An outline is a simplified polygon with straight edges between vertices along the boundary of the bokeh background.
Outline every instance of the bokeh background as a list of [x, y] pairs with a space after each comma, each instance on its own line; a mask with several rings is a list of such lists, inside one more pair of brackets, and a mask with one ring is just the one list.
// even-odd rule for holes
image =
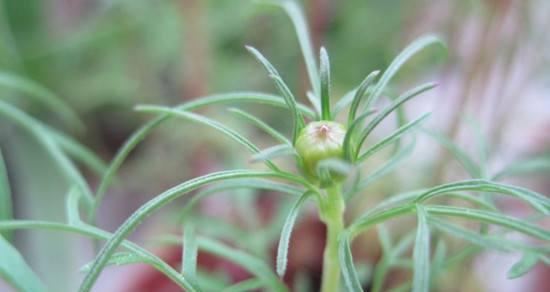
[[[299, 47], [290, 21], [281, 10], [254, 0], [1, 0], [0, 5], [0, 72], [14, 73], [37, 82], [64, 100], [77, 112], [84, 125], [69, 124], [38, 103], [21, 97], [22, 93], [0, 85], [0, 96], [33, 116], [81, 141], [108, 162], [131, 133], [151, 116], [132, 111], [135, 105], [145, 103], [173, 105], [204, 95], [229, 91], [252, 90], [276, 92], [263, 70], [244, 49], [245, 44], [255, 46], [269, 58], [302, 102], [309, 87]], [[425, 81], [437, 80], [439, 87], [407, 105], [406, 114], [415, 117], [428, 110], [434, 112], [425, 127], [444, 133], [478, 160], [486, 160], [489, 169], [496, 170], [519, 158], [550, 154], [550, 2], [546, 0], [346, 0], [304, 0], [303, 4], [315, 49], [324, 44], [332, 58], [333, 96], [340, 97], [359, 83], [370, 71], [384, 69], [405, 45], [424, 33], [436, 33], [447, 42], [448, 52], [431, 48], [411, 60], [390, 86], [397, 93]], [[249, 166], [249, 154], [212, 130], [180, 121], [172, 121], [157, 129], [125, 162], [99, 213], [98, 225], [112, 232], [130, 213], [152, 196], [184, 180], [215, 170]], [[68, 184], [51, 159], [30, 135], [0, 116], [0, 148], [6, 160], [12, 190], [16, 218], [64, 221], [64, 201]], [[204, 200], [194, 214], [204, 233], [233, 243], [272, 261], [281, 223], [292, 200], [273, 193], [242, 192], [222, 194]], [[16, 232], [15, 244], [52, 291], [74, 291], [84, 275], [78, 270], [95, 255], [90, 241], [77, 236], [46, 232]], [[400, 168], [375, 184], [348, 211], [351, 217], [388, 194], [467, 177], [449, 153], [428, 137], [419, 137], [415, 151]], [[436, 286], [439, 291], [549, 291], [550, 268], [541, 265], [523, 279], [506, 281], [506, 271], [520, 256], [486, 252], [444, 272]], [[315, 291], [320, 277], [325, 230], [311, 208], [301, 217], [291, 243], [288, 283], [297, 289]], [[109, 267], [99, 280], [96, 291], [178, 291], [148, 266]], [[162, 234], [181, 234], [177, 219], [181, 201], [148, 219], [131, 238], [161, 255], [173, 265], [178, 265], [181, 248], [153, 240]], [[246, 272], [209, 254], [199, 255], [201, 275], [219, 287], [248, 276]], [[201, 112], [233, 126], [263, 147], [274, 145], [270, 139], [228, 113], [224, 107], [212, 107]], [[371, 232], [354, 247], [365, 276], [380, 257], [376, 232]], [[550, 173], [544, 172], [507, 180], [546, 194], [550, 193]], [[284, 111], [246, 106], [272, 125], [288, 134], [289, 119], [284, 118]], [[513, 201], [501, 200], [499, 205], [513, 215], [527, 212]], [[387, 289], [409, 274], [397, 270], [388, 278]], [[81, 168], [92, 187], [97, 187], [99, 177], [85, 167]], [[389, 122], [375, 133], [379, 138], [396, 126]], [[366, 166], [373, 170], [388, 157], [382, 155]], [[398, 235], [405, 227], [397, 224], [389, 230]], [[486, 141], [487, 157], [480, 150], [480, 141]], [[0, 291], [11, 290], [0, 281]], [[461, 249], [461, 242], [452, 247]]]

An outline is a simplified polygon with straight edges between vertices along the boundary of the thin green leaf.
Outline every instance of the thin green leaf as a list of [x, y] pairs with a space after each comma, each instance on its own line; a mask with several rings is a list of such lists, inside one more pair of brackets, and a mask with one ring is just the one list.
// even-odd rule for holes
[[319, 120], [322, 114], [321, 111], [321, 105], [319, 99], [315, 96], [313, 92], [309, 91], [306, 94], [306, 96], [308, 100], [311, 104], [315, 110], [316, 114], [317, 112], [317, 116], [315, 119], [315, 120]]
[[181, 216], [184, 217], [191, 212], [198, 202], [205, 197], [220, 192], [236, 189], [245, 189], [249, 188], [254, 189], [260, 189], [276, 191], [297, 196], [303, 194], [303, 189], [290, 185], [269, 180], [255, 179], [236, 179], [236, 180], [221, 182], [212, 187], [206, 189], [196, 193], [185, 205], [181, 212]]
[[[237, 242], [241, 243], [242, 239], [250, 235], [250, 232], [241, 227], [237, 226], [222, 219], [218, 219], [205, 217], [201, 217], [199, 213], [191, 219], [196, 223], [197, 229], [200, 229], [202, 236], [216, 238], [216, 240], [224, 242]], [[165, 234], [151, 238], [150, 241], [156, 245], [164, 245], [171, 246], [176, 245], [180, 246], [183, 244], [182, 235]], [[243, 245], [250, 245], [250, 241], [242, 242]], [[196, 272], [200, 275], [200, 271]]]
[[379, 238], [381, 249], [382, 247], [383, 254], [389, 254], [389, 253], [392, 248], [392, 246], [391, 237], [387, 228], [384, 224], [380, 224], [377, 226], [378, 236], [378, 240]]
[[44, 125], [44, 128], [52, 137], [61, 148], [61, 149], [76, 160], [81, 162], [91, 170], [95, 172], [99, 175], [103, 175], [107, 170], [107, 166], [101, 158], [100, 158], [91, 150], [77, 141], [61, 132], [53, 128]]
[[518, 278], [524, 275], [534, 268], [538, 262], [540, 257], [536, 254], [527, 252], [523, 254], [522, 258], [519, 262], [515, 263], [507, 273], [507, 278], [509, 279], [513, 279]]
[[471, 177], [476, 178], [481, 178], [481, 169], [479, 165], [464, 151], [455, 143], [448, 138], [444, 135], [430, 130], [422, 129], [423, 133], [427, 134], [427, 136], [435, 140], [439, 144], [450, 152], [467, 172]]
[[273, 159], [283, 157], [297, 155], [296, 151], [295, 150], [291, 145], [285, 144], [280, 144], [265, 149], [252, 156], [252, 160], [253, 162], [264, 161], [269, 161]]
[[25, 97], [33, 98], [37, 101], [46, 106], [60, 117], [67, 125], [75, 127], [79, 130], [84, 129], [84, 124], [78, 117], [78, 116], [65, 102], [49, 90], [41, 85], [31, 80], [21, 76], [19, 76], [11, 72], [4, 71], [0, 71], [0, 86], [2, 86], [23, 92]]
[[477, 147], [479, 174], [480, 178], [488, 179], [488, 168], [489, 146], [487, 141], [487, 137], [483, 133], [483, 132], [479, 123], [476, 119], [472, 117], [467, 115], [466, 120], [467, 124], [473, 133]]
[[182, 257], [182, 273], [189, 281], [197, 286], [197, 274], [196, 272], [197, 268], [198, 246], [196, 240], [196, 226], [192, 220], [187, 220], [185, 223], [183, 232]]
[[[3, 157], [1, 149], [0, 151], [0, 221], [4, 220], [8, 220], [13, 218], [13, 209], [11, 193], [6, 166]], [[0, 236], [4, 236], [8, 241], [11, 240], [12, 235], [9, 231], [4, 233], [0, 233]]]
[[415, 127], [422, 123], [429, 117], [431, 113], [427, 113], [418, 118], [404, 125], [399, 128], [394, 132], [366, 150], [362, 155], [360, 155], [357, 161], [361, 162], [366, 160], [368, 158], [373, 155], [380, 150], [389, 145], [393, 143], [404, 135], [415, 129]]
[[316, 96], [320, 96], [321, 95], [318, 81], [319, 79], [317, 71], [317, 67], [308, 29], [307, 22], [303, 12], [298, 4], [295, 0], [275, 0], [266, 2], [282, 7], [293, 23], [304, 59], [311, 85]]
[[256, 291], [261, 288], [264, 284], [264, 282], [260, 279], [254, 278], [250, 278], [252, 279], [245, 280], [237, 283], [222, 290], [222, 292], [239, 292]]
[[367, 174], [366, 178], [359, 181], [355, 188], [347, 192], [345, 196], [347, 200], [351, 199], [361, 191], [365, 189], [373, 183], [379, 179], [392, 172], [401, 162], [412, 154], [416, 144], [416, 140], [414, 138], [409, 144], [405, 146], [396, 153], [384, 164], [377, 168], [368, 175]]
[[447, 216], [467, 218], [487, 223], [499, 225], [543, 240], [550, 241], [550, 232], [528, 222], [505, 215], [494, 212], [485, 211], [466, 208], [430, 205], [424, 207], [429, 214]]
[[351, 253], [350, 242], [350, 235], [346, 233], [342, 233], [340, 237], [339, 248], [339, 259], [345, 286], [347, 291], [354, 292], [359, 292], [363, 291], [353, 262], [353, 257]]
[[[135, 108], [137, 111], [157, 113], [166, 113], [175, 115], [181, 118], [206, 125], [215, 129], [223, 133], [229, 137], [233, 140], [247, 148], [251, 153], [256, 154], [260, 153], [260, 150], [250, 141], [235, 131], [218, 122], [200, 115], [189, 112], [185, 112], [180, 110], [175, 110], [171, 108], [166, 107], [154, 106], [139, 106]], [[279, 170], [271, 161], [267, 160], [265, 162], [268, 167], [275, 171]]]
[[359, 142], [355, 148], [359, 150], [363, 144], [369, 134], [392, 112], [404, 103], [409, 100], [417, 96], [422, 93], [427, 91], [435, 87], [437, 85], [434, 83], [426, 83], [410, 90], [404, 93], [394, 101], [391, 105], [386, 108], [375, 117], [367, 126], [362, 132], [360, 136]]
[[248, 113], [236, 108], [230, 108], [229, 111], [246, 120], [252, 124], [263, 130], [272, 137], [280, 142], [285, 144], [292, 145], [292, 144], [287, 138], [267, 124], [258, 118]]
[[428, 292], [430, 289], [430, 234], [427, 222], [427, 214], [423, 207], [418, 203], [416, 206], [418, 222], [417, 225], [417, 230], [415, 244], [413, 254], [414, 267], [413, 268], [413, 292]]
[[429, 46], [437, 44], [445, 47], [444, 43], [440, 39], [435, 36], [431, 35], [426, 35], [420, 37], [407, 46], [392, 62], [388, 68], [385, 71], [376, 85], [371, 94], [368, 98], [369, 101], [365, 105], [367, 109], [373, 104], [375, 104], [377, 100], [388, 84], [402, 66], [405, 63], [413, 56], [420, 51]]
[[97, 256], [91, 271], [87, 275], [81, 285], [79, 291], [86, 292], [90, 290], [110, 257], [126, 237], [148, 216], [170, 202], [201, 186], [218, 181], [242, 178], [257, 178], [268, 177], [281, 179], [304, 185], [310, 187], [308, 183], [301, 179], [294, 176], [282, 173], [260, 171], [242, 170], [232, 170], [212, 173], [186, 181], [158, 195], [143, 205], [128, 218], [117, 230], [101, 250]]
[[409, 204], [405, 204], [383, 210], [368, 211], [364, 214], [347, 228], [353, 238], [362, 232], [366, 230], [372, 226], [396, 217], [404, 215], [409, 214], [415, 211], [415, 204]]
[[88, 208], [92, 206], [93, 198], [90, 190], [85, 180], [72, 162], [61, 150], [50, 135], [46, 134], [41, 123], [20, 110], [19, 109], [1, 101], [0, 102], [0, 114], [5, 116], [31, 133], [42, 145], [58, 165], [63, 174], [81, 189], [84, 195], [86, 205]]
[[73, 186], [73, 188], [72, 186], [67, 194], [66, 203], [66, 213], [67, 221], [69, 225], [79, 225], [82, 223], [79, 212], [79, 201], [81, 194], [78, 188], [79, 187]]
[[373, 82], [380, 72], [381, 71], [374, 71], [367, 75], [367, 76], [361, 83], [353, 96], [353, 100], [350, 107], [348, 118], [348, 125], [351, 125], [355, 120], [355, 119], [359, 105], [361, 101], [367, 92], [367, 89], [371, 86]]
[[[93, 223], [97, 210], [102, 202], [108, 188], [112, 182], [117, 171], [133, 149], [155, 128], [164, 122], [175, 116], [171, 114], [164, 114], [148, 122], [137, 130], [126, 140], [124, 144], [119, 150], [109, 165], [108, 169], [103, 176], [96, 192], [94, 204], [89, 216], [89, 221]], [[284, 99], [278, 96], [254, 92], [242, 92], [238, 93], [231, 93], [207, 96], [198, 98], [175, 107], [176, 110], [188, 111], [211, 105], [244, 102], [264, 104], [279, 107], [286, 107], [286, 103]], [[305, 115], [311, 118], [316, 114], [304, 106], [298, 103], [298, 109]]]
[[481, 234], [478, 232], [472, 231], [447, 222], [436, 217], [429, 217], [429, 223], [438, 229], [454, 237], [463, 239], [471, 243], [487, 249], [491, 249], [504, 252], [508, 252], [520, 250], [526, 252], [549, 252], [549, 248], [543, 249], [533, 246], [513, 242], [501, 237], [493, 237]]
[[495, 193], [513, 196], [523, 200], [530, 204], [534, 208], [545, 214], [549, 214], [550, 200], [541, 195], [531, 191], [512, 187], [504, 184], [481, 180], [465, 180], [463, 181], [456, 182], [440, 185], [429, 189], [417, 197], [415, 201], [420, 203], [430, 199], [436, 196], [440, 196], [450, 192], [463, 191], [474, 191], [491, 193]]
[[[113, 265], [120, 266], [133, 264], [144, 263], [151, 265], [154, 265], [154, 263], [136, 253], [132, 252], [128, 252], [118, 252], [113, 255], [110, 259], [107, 265]], [[89, 272], [92, 266], [93, 262], [89, 262], [80, 268], [80, 270], [83, 274]]]
[[414, 241], [416, 236], [416, 234], [413, 229], [411, 232], [403, 236], [402, 237], [399, 242], [395, 245], [391, 251], [392, 253], [392, 257], [394, 258], [398, 258], [400, 257], [407, 251]]
[[240, 250], [228, 246], [210, 239], [202, 237], [198, 237], [197, 242], [200, 249], [209, 252], [233, 262], [241, 266], [251, 273], [255, 275], [261, 279], [275, 291], [286, 291], [286, 287], [266, 264], [264, 261]]
[[548, 174], [550, 171], [550, 156], [548, 155], [541, 157], [537, 157], [516, 162], [513, 163], [507, 166], [493, 176], [493, 180], [499, 180], [505, 177], [516, 176], [539, 172]]
[[433, 284], [435, 280], [438, 276], [445, 271], [444, 268], [445, 262], [447, 255], [447, 248], [446, 244], [444, 240], [440, 238], [438, 238], [434, 252], [432, 262], [430, 266], [430, 279]]
[[252, 47], [246, 46], [247, 50], [261, 63], [269, 74], [269, 77], [273, 79], [278, 89], [281, 93], [284, 98], [287, 105], [292, 115], [293, 119], [293, 143], [295, 143], [297, 137], [300, 131], [304, 126], [304, 122], [303, 118], [301, 114], [298, 110], [296, 100], [292, 94], [290, 90], [286, 84], [282, 79], [277, 71], [273, 66], [259, 51]]
[[[336, 117], [341, 111], [352, 103], [355, 96], [359, 87], [357, 87], [353, 89], [346, 92], [334, 105], [332, 115]], [[372, 86], [367, 89], [368, 90], [372, 89]]]
[[[86, 225], [73, 226], [61, 223], [41, 221], [12, 220], [8, 221], [0, 221], [0, 230], [13, 230], [26, 229], [49, 230], [66, 232], [78, 234], [97, 239], [107, 240], [107, 239], [111, 238], [112, 234], [92, 226]], [[130, 241], [125, 240], [120, 244], [130, 251], [140, 256], [150, 262], [152, 266], [165, 275], [184, 290], [189, 291], [197, 291], [183, 276], [158, 257]], [[3, 261], [0, 261], [0, 265], [2, 265]], [[41, 291], [39, 290], [30, 290], [33, 291]]]
[[0, 234], [0, 255], [2, 255], [2, 260], [0, 260], [0, 278], [5, 280], [16, 289], [23, 292], [36, 292], [47, 291], [47, 289], [39, 278], [27, 264], [19, 252], [5, 239]]
[[327, 51], [324, 47], [321, 47], [320, 52], [320, 69], [321, 107], [322, 111], [321, 120], [331, 120], [330, 97], [331, 82], [330, 73], [330, 63]]
[[345, 159], [351, 162], [355, 162], [355, 154], [357, 151], [353, 142], [355, 135], [356, 131], [363, 120], [370, 115], [377, 111], [372, 110], [361, 114], [349, 125], [348, 129], [344, 138], [343, 145], [344, 153], [343, 155]]
[[473, 196], [469, 194], [457, 193], [447, 193], [444, 195], [448, 198], [451, 198], [460, 199], [474, 204], [478, 206], [488, 210], [491, 211], [499, 212], [499, 209], [482, 198], [480, 198]]
[[309, 197], [312, 193], [308, 191], [303, 194], [296, 202], [292, 207], [285, 220], [279, 241], [277, 252], [276, 269], [278, 275], [282, 278], [286, 271], [288, 256], [288, 252], [291, 234], [301, 206]]

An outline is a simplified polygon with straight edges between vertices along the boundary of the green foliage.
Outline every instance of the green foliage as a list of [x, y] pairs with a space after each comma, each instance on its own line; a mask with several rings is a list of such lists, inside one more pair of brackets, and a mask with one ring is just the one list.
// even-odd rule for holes
[[[13, 218], [13, 208], [10, 188], [5, 164], [1, 150], [0, 152], [0, 220], [9, 220]], [[6, 232], [7, 233], [0, 233], [0, 236], [4, 236], [5, 239], [10, 240], [11, 238], [11, 234]]]
[[83, 122], [79, 119], [77, 114], [65, 103], [53, 93], [39, 84], [10, 72], [0, 71], [0, 86], [9, 88], [25, 93], [19, 96], [33, 98], [38, 102], [46, 106], [62, 118], [65, 123], [75, 127], [81, 131], [84, 127]]
[[0, 254], [2, 255], [2, 259], [0, 262], [0, 278], [4, 279], [14, 287], [20, 291], [27, 292], [36, 292], [47, 291], [43, 283], [27, 264], [23, 258], [15, 248], [5, 239], [0, 234]]
[[[550, 211], [550, 201], [547, 196], [530, 190], [495, 181], [504, 177], [548, 169], [547, 159], [536, 158], [513, 164], [491, 176], [486, 173], [486, 142], [480, 142], [481, 157], [479, 163], [444, 135], [427, 130], [422, 131], [449, 151], [473, 179], [447, 183], [391, 196], [376, 203], [348, 224], [343, 223], [345, 208], [353, 197], [364, 195], [369, 186], [400, 166], [402, 161], [411, 155], [416, 144], [415, 130], [430, 117], [429, 113], [407, 122], [403, 108], [406, 102], [435, 87], [435, 83], [425, 83], [392, 98], [389, 105], [377, 112], [374, 108], [392, 80], [407, 61], [424, 49], [442, 43], [436, 36], [423, 36], [414, 41], [399, 54], [377, 80], [380, 71], [373, 71], [357, 86], [332, 106], [331, 75], [329, 57], [324, 47], [320, 51], [318, 69], [302, 11], [294, 0], [264, 1], [282, 8], [289, 16], [295, 28], [312, 89], [307, 95], [314, 109], [301, 104], [272, 64], [257, 50], [249, 46], [245, 47], [266, 70], [281, 96], [256, 92], [238, 92], [201, 97], [173, 107], [140, 104], [135, 110], [157, 115], [131, 134], [107, 167], [89, 150], [68, 136], [36, 119], [12, 104], [0, 100], [0, 115], [29, 132], [56, 162], [59, 169], [70, 181], [65, 208], [67, 223], [16, 220], [12, 219], [11, 198], [4, 162], [0, 155], [0, 233], [21, 229], [53, 230], [79, 234], [93, 239], [106, 241], [93, 261], [83, 267], [85, 276], [78, 291], [89, 292], [106, 266], [144, 263], [152, 266], [187, 291], [201, 291], [213, 286], [197, 261], [199, 251], [208, 252], [243, 267], [254, 277], [233, 285], [223, 291], [245, 291], [255, 289], [274, 291], [289, 291], [282, 279], [287, 269], [291, 235], [302, 206], [312, 197], [318, 214], [327, 228], [327, 242], [324, 255], [322, 291], [331, 292], [342, 286], [348, 291], [362, 291], [363, 281], [370, 281], [374, 292], [383, 291], [386, 277], [393, 268], [412, 269], [412, 278], [402, 283], [398, 289], [426, 292], [434, 289], [434, 280], [446, 267], [475, 253], [478, 249], [469, 249], [463, 254], [451, 256], [446, 243], [447, 236], [463, 240], [479, 248], [523, 253], [522, 259], [509, 269], [508, 278], [523, 276], [539, 262], [549, 263], [547, 244], [550, 240], [550, 233], [534, 222], [506, 215], [488, 197], [508, 196], [531, 205], [534, 214], [546, 218]], [[250, 152], [252, 162], [263, 162], [268, 170], [237, 169], [214, 172], [182, 182], [154, 196], [135, 211], [112, 234], [95, 227], [95, 217], [116, 174], [128, 156], [152, 131], [163, 123], [177, 118], [179, 122], [193, 122], [214, 129]], [[248, 235], [250, 230], [234, 228], [236, 235], [210, 239], [198, 215], [192, 212], [199, 201], [208, 196], [224, 192], [234, 195], [237, 190], [269, 190], [291, 195], [296, 198], [288, 213], [276, 216], [271, 226], [266, 226], [257, 238], [250, 236], [250, 242], [243, 243], [244, 248], [234, 247], [222, 240]], [[182, 271], [178, 272], [165, 262], [127, 239], [146, 219], [168, 204], [181, 197], [186, 198], [178, 215], [183, 223], [183, 236], [167, 237], [166, 243], [183, 245]], [[246, 103], [272, 106], [285, 109], [290, 113], [292, 137], [288, 138], [261, 119], [241, 109], [230, 108], [232, 114], [263, 131], [279, 144], [262, 150], [251, 140], [221, 121], [193, 112], [201, 108]], [[43, 285], [16, 250], [4, 237], [0, 237], [0, 275], [16, 288], [25, 291], [45, 291]], [[70, 108], [43, 86], [11, 73], [0, 73], [0, 85], [26, 93], [61, 116], [64, 122], [78, 124], [78, 120]], [[383, 254], [371, 280], [359, 275], [357, 268], [363, 266], [353, 258], [352, 241], [372, 227], [377, 227]], [[321, 143], [300, 144], [302, 129], [321, 128], [326, 132], [330, 125], [338, 125], [337, 149], [328, 149]], [[416, 215], [416, 230], [400, 237], [394, 235], [386, 223], [392, 219]], [[397, 113], [397, 130], [364, 148], [372, 132], [393, 113]], [[362, 165], [387, 146], [395, 146], [395, 151], [377, 168], [364, 174]], [[74, 164], [73, 158], [102, 176], [94, 196], [84, 177]], [[258, 248], [279, 237], [275, 268], [267, 261]], [[492, 234], [486, 228], [479, 232], [454, 224], [453, 217], [499, 227]], [[543, 241], [542, 245], [514, 242], [501, 235], [506, 232], [515, 232]], [[346, 127], [336, 122], [337, 114], [347, 109]], [[451, 206], [448, 197], [470, 203], [467, 207]], [[297, 167], [286, 171], [287, 164], [277, 163], [284, 159], [290, 160]], [[217, 224], [209, 224], [211, 229], [220, 228]], [[314, 163], [307, 162], [313, 155]]]
[[430, 287], [430, 234], [428, 224], [427, 213], [421, 205], [416, 205], [417, 216], [418, 220], [416, 237], [413, 255], [414, 266], [413, 271], [414, 271], [413, 280], [413, 287], [412, 291], [415, 292], [429, 291]]
[[285, 275], [288, 258], [288, 252], [291, 234], [296, 220], [298, 215], [299, 209], [301, 206], [308, 198], [311, 194], [310, 192], [306, 192], [299, 198], [293, 206], [288, 215], [283, 226], [278, 246], [277, 253], [276, 269], [279, 276], [282, 277]]

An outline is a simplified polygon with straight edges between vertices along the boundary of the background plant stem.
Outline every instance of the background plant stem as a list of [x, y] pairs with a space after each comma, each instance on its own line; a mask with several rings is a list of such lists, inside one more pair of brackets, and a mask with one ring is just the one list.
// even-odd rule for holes
[[327, 196], [324, 201], [321, 211], [321, 218], [327, 226], [327, 235], [323, 261], [322, 286], [322, 292], [335, 292], [340, 291], [340, 267], [338, 253], [339, 237], [344, 227], [343, 216], [345, 207], [339, 184], [335, 184], [328, 188], [327, 189]]

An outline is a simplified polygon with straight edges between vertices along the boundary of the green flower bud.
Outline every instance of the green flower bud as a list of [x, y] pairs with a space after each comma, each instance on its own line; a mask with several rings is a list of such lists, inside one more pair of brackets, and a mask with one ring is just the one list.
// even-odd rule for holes
[[[302, 160], [302, 164], [305, 175], [311, 180], [316, 181], [320, 179], [317, 173], [317, 166], [320, 161], [332, 158], [343, 158], [343, 147], [342, 147], [346, 132], [346, 128], [342, 125], [338, 123], [330, 121], [319, 121], [317, 122], [312, 122], [302, 129], [296, 141], [295, 147]], [[332, 178], [336, 178], [335, 174]]]

